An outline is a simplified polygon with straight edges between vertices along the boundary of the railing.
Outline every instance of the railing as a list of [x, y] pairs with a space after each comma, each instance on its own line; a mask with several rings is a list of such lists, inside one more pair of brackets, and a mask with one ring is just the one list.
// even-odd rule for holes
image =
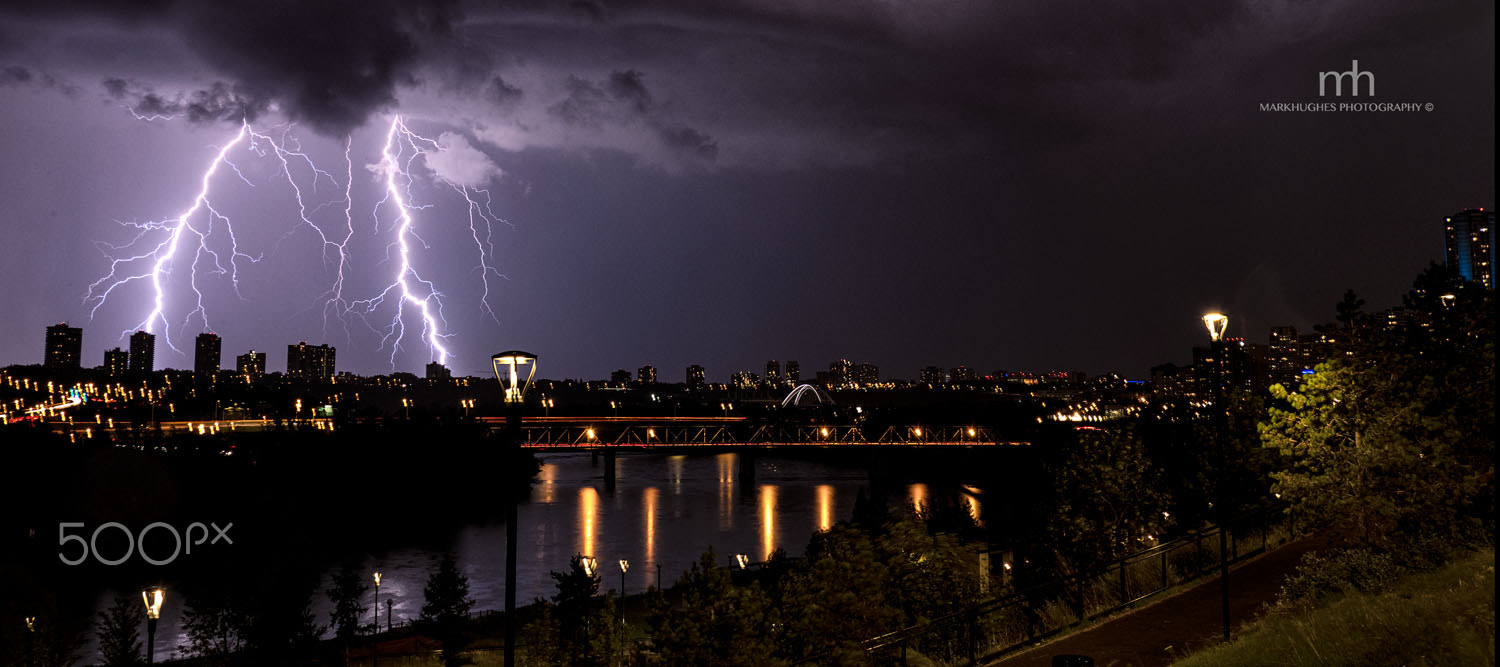
[[699, 423], [677, 424], [667, 423], [623, 424], [616, 420], [601, 420], [597, 423], [586, 422], [527, 424], [520, 427], [522, 446], [534, 448], [667, 447], [707, 446], [823, 446], [846, 445], [868, 446], [891, 445], [918, 446], [1026, 446], [1029, 442], [999, 441], [988, 427], [943, 427], [931, 428], [891, 426], [876, 434], [856, 425], [759, 425], [743, 423]]
[[1218, 526], [1194, 531], [1183, 537], [1122, 557], [1101, 570], [1056, 579], [1017, 590], [1013, 589], [973, 607], [867, 640], [863, 646], [877, 664], [906, 664], [910, 654], [920, 654], [927, 663], [943, 665], [973, 665], [999, 658], [1077, 625], [1114, 612], [1188, 582], [1216, 573], [1221, 557], [1232, 563], [1263, 553], [1273, 539], [1288, 540], [1291, 534], [1289, 525], [1281, 521], [1268, 525], [1269, 512], [1261, 511], [1239, 517], [1228, 524], [1243, 527], [1229, 532], [1227, 554], [1218, 552]]

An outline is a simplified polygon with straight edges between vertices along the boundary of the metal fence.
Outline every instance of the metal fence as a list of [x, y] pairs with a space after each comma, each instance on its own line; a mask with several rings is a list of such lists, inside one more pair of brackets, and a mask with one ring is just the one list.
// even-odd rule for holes
[[877, 665], [903, 665], [919, 656], [923, 664], [972, 665], [1002, 657], [1079, 624], [1104, 616], [1173, 588], [1216, 573], [1222, 557], [1233, 563], [1259, 554], [1290, 539], [1290, 526], [1282, 520], [1270, 524], [1271, 514], [1255, 512], [1229, 522], [1227, 553], [1219, 553], [1219, 526], [1209, 527], [1142, 551], [1123, 556], [1106, 567], [1092, 572], [1059, 578], [1018, 590], [1007, 585], [998, 596], [967, 609], [867, 640], [864, 646]]

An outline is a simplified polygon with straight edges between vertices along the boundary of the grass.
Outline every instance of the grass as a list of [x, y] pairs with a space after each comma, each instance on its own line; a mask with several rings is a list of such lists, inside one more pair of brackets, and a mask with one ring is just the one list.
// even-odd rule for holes
[[1493, 548], [1461, 558], [1440, 569], [1406, 576], [1375, 594], [1353, 592], [1330, 596], [1309, 609], [1275, 612], [1247, 627], [1235, 641], [1201, 651], [1173, 664], [1183, 667], [1289, 665], [1495, 665], [1494, 614], [1495, 589]]

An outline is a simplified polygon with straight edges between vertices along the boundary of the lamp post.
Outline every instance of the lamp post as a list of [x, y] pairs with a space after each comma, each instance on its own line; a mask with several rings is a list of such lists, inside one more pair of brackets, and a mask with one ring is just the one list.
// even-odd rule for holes
[[[382, 572], [376, 571], [373, 574], [375, 586], [374, 595], [374, 635], [378, 635], [379, 631], [378, 615], [380, 603], [379, 593], [382, 576]], [[378, 667], [378, 637], [372, 637], [372, 667]]]
[[1224, 444], [1225, 430], [1224, 423], [1227, 419], [1227, 408], [1224, 404], [1223, 387], [1223, 371], [1226, 361], [1224, 357], [1227, 351], [1222, 339], [1227, 328], [1228, 317], [1220, 313], [1209, 313], [1201, 317], [1211, 338], [1214, 368], [1212, 376], [1215, 411], [1214, 436], [1217, 444], [1218, 460], [1217, 511], [1219, 528], [1222, 632], [1225, 640], [1229, 640], [1231, 632], [1229, 602], [1227, 523], [1228, 516], [1225, 489], [1227, 459]]
[[749, 563], [748, 555], [742, 553], [735, 556], [736, 562], [740, 569], [743, 570], [747, 568]]
[[625, 597], [625, 576], [629, 566], [628, 560], [624, 559], [620, 559], [618, 563], [621, 571], [621, 584], [620, 595], [622, 602]]
[[34, 653], [34, 636], [36, 629], [36, 616], [29, 616], [25, 618], [25, 623], [28, 631], [27, 634], [26, 648], [27, 666], [33, 665]]
[[147, 664], [152, 664], [154, 660], [154, 638], [160, 615], [161, 608], [164, 602], [165, 591], [162, 587], [158, 586], [142, 590], [142, 597], [146, 608], [147, 624], [147, 640], [146, 644], [147, 658]]
[[[517, 349], [492, 355], [492, 366], [503, 391], [503, 402], [506, 409], [506, 436], [512, 442], [519, 446], [522, 411], [525, 391], [530, 387], [534, 379], [537, 363], [537, 356]], [[515, 667], [516, 624], [515, 619], [517, 541], [518, 499], [512, 498], [508, 504], [507, 529], [505, 601], [505, 644], [504, 667]], [[519, 379], [518, 366], [531, 366], [523, 384]]]
[[[387, 633], [391, 632], [393, 628], [393, 599], [388, 597], [385, 602], [387, 613]], [[378, 619], [377, 624], [378, 626]]]

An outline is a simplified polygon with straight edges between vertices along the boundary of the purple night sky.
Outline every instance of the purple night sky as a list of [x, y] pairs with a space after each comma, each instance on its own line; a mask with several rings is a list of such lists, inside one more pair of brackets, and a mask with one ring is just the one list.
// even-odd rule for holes
[[[1270, 325], [1323, 323], [1347, 287], [1378, 308], [1395, 305], [1415, 274], [1441, 256], [1443, 215], [1494, 204], [1494, 2], [923, 2], [483, 2], [151, 0], [140, 2], [12, 2], [0, 11], [0, 232], [0, 364], [41, 363], [44, 326], [61, 321], [84, 327], [84, 364], [92, 366], [152, 309], [149, 281], [121, 284], [100, 307], [85, 298], [137, 231], [124, 223], [170, 220], [192, 206], [204, 171], [247, 119], [254, 130], [304, 152], [327, 176], [294, 161], [289, 183], [274, 152], [237, 146], [209, 184], [213, 208], [232, 221], [241, 253], [238, 290], [185, 240], [164, 278], [167, 323], [181, 355], [159, 345], [157, 367], [191, 367], [192, 337], [205, 329], [187, 282], [195, 274], [211, 329], [223, 336], [225, 361], [251, 348], [270, 352], [269, 367], [281, 370], [288, 342], [333, 343], [341, 371], [420, 371], [431, 357], [410, 306], [400, 350], [386, 337], [395, 299], [361, 317], [343, 310], [386, 289], [398, 269], [396, 212], [386, 193], [381, 150], [394, 115], [441, 146], [408, 163], [414, 232], [410, 263], [440, 291], [453, 371], [484, 375], [489, 353], [518, 347], [540, 355], [542, 376], [596, 378], [649, 363], [669, 382], [698, 362], [715, 382], [773, 359], [800, 361], [806, 376], [839, 356], [880, 365], [883, 376], [912, 377], [925, 365], [1142, 374], [1154, 363], [1188, 361], [1206, 308], [1227, 310], [1233, 334], [1263, 343]], [[1262, 102], [1431, 103], [1431, 112], [1262, 112]], [[491, 262], [489, 311], [464, 191], [485, 191], [500, 222], [478, 232]], [[1378, 95], [1318, 97], [1318, 73], [1351, 68], [1374, 73]], [[324, 317], [339, 263], [312, 227], [340, 238], [352, 222], [341, 308]], [[311, 226], [300, 222], [293, 182], [301, 189]]]

